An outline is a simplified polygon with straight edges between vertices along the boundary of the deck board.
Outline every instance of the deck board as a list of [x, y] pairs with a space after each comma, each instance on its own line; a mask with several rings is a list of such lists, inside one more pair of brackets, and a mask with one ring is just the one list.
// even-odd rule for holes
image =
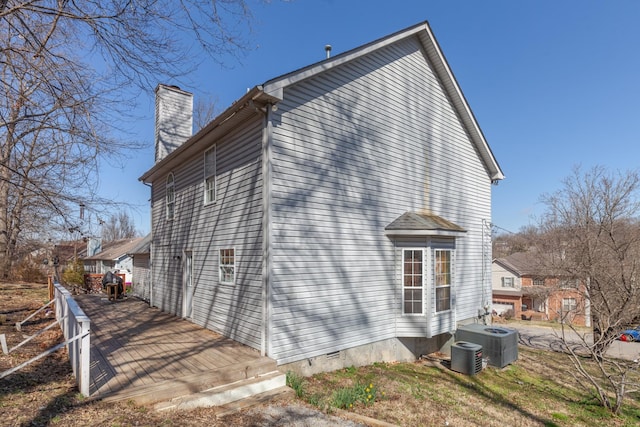
[[123, 399], [138, 395], [145, 401], [150, 400], [149, 395], [156, 393], [163, 396], [171, 396], [173, 386], [177, 395], [185, 390], [197, 389], [203, 378], [226, 378], [225, 369], [243, 369], [247, 372], [253, 372], [252, 365], [264, 370], [275, 369], [275, 362], [262, 356], [255, 350], [185, 320], [150, 307], [145, 302], [132, 298], [110, 301], [102, 294], [76, 295], [76, 300], [91, 320], [91, 397], [117, 400], [120, 395]]

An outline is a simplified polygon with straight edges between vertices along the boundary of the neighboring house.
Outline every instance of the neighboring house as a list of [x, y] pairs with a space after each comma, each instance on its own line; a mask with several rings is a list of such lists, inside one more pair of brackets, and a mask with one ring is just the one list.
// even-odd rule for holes
[[53, 246], [52, 253], [52, 260], [55, 259], [59, 265], [64, 266], [71, 264], [78, 259], [83, 260], [87, 254], [88, 242], [83, 239], [72, 241], [63, 241]]
[[515, 317], [519, 318], [523, 316], [527, 318], [538, 313], [541, 320], [546, 320], [570, 322], [575, 325], [590, 326], [590, 312], [588, 302], [586, 298], [586, 288], [584, 282], [578, 279], [565, 277], [544, 267], [540, 261], [540, 256], [530, 252], [520, 252], [493, 261], [492, 272], [493, 303], [492, 308], [499, 314], [504, 314], [511, 308]]
[[137, 246], [131, 249], [130, 254], [132, 258], [132, 291], [133, 295], [146, 301], [150, 300], [151, 277], [150, 260], [150, 252], [151, 234], [148, 234], [139, 242]]
[[151, 186], [152, 222], [152, 277], [151, 304], [252, 347], [290, 369], [307, 373], [382, 360], [406, 360], [444, 348], [459, 324], [481, 321], [491, 302], [491, 242], [490, 237], [491, 187], [504, 177], [427, 23], [423, 23], [254, 87], [194, 136], [190, 136], [192, 96], [178, 88], [161, 85], [156, 89], [156, 164], [139, 179]]
[[143, 238], [133, 238], [120, 240], [104, 244], [101, 251], [95, 255], [84, 258], [84, 268], [86, 273], [95, 274], [104, 274], [108, 271], [118, 270], [120, 273], [125, 275], [125, 283], [130, 284], [132, 280], [133, 260], [131, 254], [131, 250], [139, 245]]

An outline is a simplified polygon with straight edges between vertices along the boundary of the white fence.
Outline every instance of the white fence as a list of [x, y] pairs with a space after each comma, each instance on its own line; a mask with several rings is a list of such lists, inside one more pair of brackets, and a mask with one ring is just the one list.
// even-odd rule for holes
[[62, 331], [67, 342], [67, 348], [74, 375], [75, 375], [79, 390], [84, 396], [90, 396], [90, 320], [72, 297], [71, 293], [59, 284], [54, 282], [54, 294], [56, 318], [60, 324]]

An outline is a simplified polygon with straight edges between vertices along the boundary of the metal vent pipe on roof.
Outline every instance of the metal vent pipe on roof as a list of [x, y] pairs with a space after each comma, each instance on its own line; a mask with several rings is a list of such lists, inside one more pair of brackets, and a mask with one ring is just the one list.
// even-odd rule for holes
[[326, 46], [325, 44], [326, 57], [327, 59], [330, 58], [331, 54], [332, 46], [328, 44]]

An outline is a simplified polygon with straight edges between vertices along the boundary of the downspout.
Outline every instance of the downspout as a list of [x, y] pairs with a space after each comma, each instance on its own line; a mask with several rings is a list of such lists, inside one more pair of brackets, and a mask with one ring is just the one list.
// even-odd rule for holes
[[153, 196], [152, 185], [145, 182], [141, 181], [144, 185], [149, 187], [150, 191], [150, 198], [151, 202], [150, 211], [150, 232], [149, 255], [149, 273], [150, 277], [149, 284], [149, 306], [154, 308], [153, 299], [153, 289], [154, 277], [153, 270], [154, 266], [153, 259], [153, 253], [154, 243], [153, 233], [154, 229], [153, 224]]
[[433, 337], [432, 329], [433, 323], [432, 319], [435, 315], [435, 307], [432, 296], [435, 288], [435, 284], [431, 273], [433, 270], [432, 259], [433, 261], [433, 243], [431, 237], [426, 237], [424, 246], [425, 246], [423, 263], [424, 262], [423, 270], [426, 274], [423, 273], [423, 289], [426, 289], [425, 298], [426, 329], [427, 327], [426, 336], [429, 339]]
[[276, 106], [268, 103], [262, 111], [265, 113], [265, 123], [262, 136], [262, 227], [263, 236], [262, 241], [262, 311], [261, 334], [261, 356], [270, 356], [272, 353], [272, 344], [269, 333], [271, 330], [271, 274], [272, 270], [271, 265], [271, 197], [272, 171], [272, 125], [273, 111], [275, 111]]

